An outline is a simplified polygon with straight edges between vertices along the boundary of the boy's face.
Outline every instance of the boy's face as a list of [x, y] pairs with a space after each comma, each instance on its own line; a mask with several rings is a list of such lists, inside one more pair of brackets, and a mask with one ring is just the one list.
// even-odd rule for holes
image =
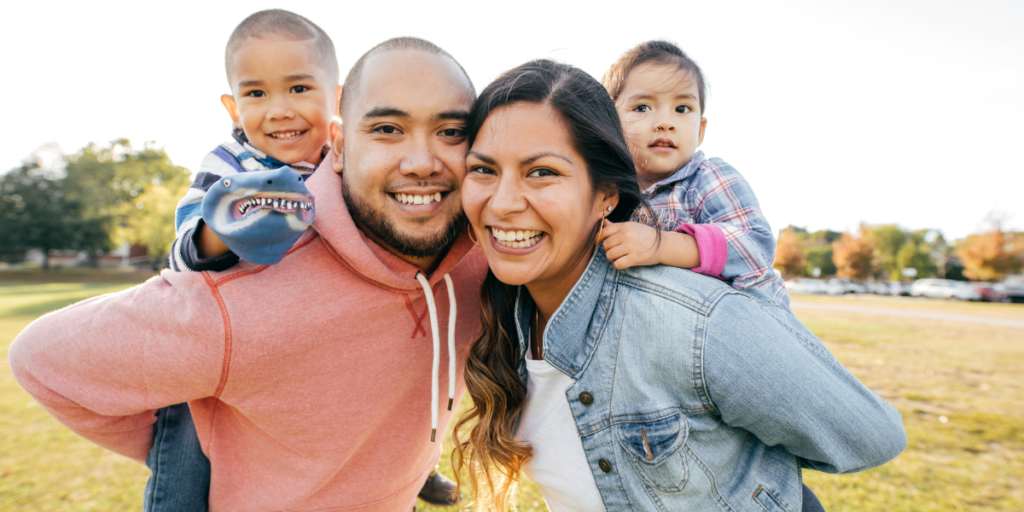
[[632, 153], [642, 185], [646, 187], [671, 175], [691, 159], [703, 139], [706, 120], [701, 117], [698, 88], [687, 72], [675, 66], [652, 62], [637, 65], [630, 73], [616, 105], [623, 123], [626, 139]]
[[242, 129], [252, 145], [269, 156], [286, 163], [306, 162], [316, 165], [321, 161], [321, 149], [329, 137], [329, 124], [336, 107], [340, 88], [329, 79], [326, 71], [312, 61], [313, 44], [309, 41], [294, 41], [278, 38], [250, 38], [233, 54], [230, 79], [233, 95], [223, 95], [222, 100], [237, 127]]

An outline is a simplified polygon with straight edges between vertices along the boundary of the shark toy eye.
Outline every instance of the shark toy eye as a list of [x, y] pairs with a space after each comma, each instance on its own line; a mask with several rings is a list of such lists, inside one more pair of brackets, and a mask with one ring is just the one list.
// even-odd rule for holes
[[223, 184], [225, 187], [229, 187], [231, 184], [231, 180], [229, 179], [225, 179], [224, 181], [223, 179]]

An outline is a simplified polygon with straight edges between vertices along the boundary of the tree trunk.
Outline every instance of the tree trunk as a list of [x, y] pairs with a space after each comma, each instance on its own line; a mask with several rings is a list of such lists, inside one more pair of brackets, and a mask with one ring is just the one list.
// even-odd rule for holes
[[42, 267], [45, 272], [50, 270], [49, 262], [50, 256], [50, 249], [42, 249], [43, 257], [43, 262]]

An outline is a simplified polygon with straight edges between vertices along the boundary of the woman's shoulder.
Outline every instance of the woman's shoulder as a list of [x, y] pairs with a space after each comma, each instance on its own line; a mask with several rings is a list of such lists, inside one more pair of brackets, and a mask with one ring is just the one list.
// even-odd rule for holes
[[618, 272], [618, 284], [661, 297], [666, 301], [678, 303], [686, 307], [703, 309], [712, 307], [723, 296], [735, 290], [717, 279], [696, 273], [690, 270], [664, 265], [630, 267]]

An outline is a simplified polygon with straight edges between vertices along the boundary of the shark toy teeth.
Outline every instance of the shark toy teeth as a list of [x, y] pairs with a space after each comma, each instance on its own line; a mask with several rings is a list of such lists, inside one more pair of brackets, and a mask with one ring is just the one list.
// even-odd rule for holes
[[225, 244], [243, 260], [262, 265], [277, 264], [312, 222], [314, 217], [314, 197], [308, 190], [299, 174], [286, 166], [275, 170], [246, 172], [226, 176], [210, 187], [202, 203], [202, 216], [204, 221]]

